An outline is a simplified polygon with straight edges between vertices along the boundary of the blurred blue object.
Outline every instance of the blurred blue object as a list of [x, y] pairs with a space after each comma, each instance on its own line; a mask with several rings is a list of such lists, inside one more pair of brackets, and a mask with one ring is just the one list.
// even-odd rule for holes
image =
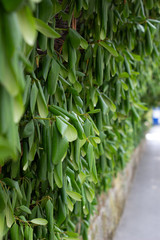
[[158, 108], [153, 108], [152, 115], [152, 121], [153, 125], [159, 125], [160, 123], [160, 107], [156, 107]]

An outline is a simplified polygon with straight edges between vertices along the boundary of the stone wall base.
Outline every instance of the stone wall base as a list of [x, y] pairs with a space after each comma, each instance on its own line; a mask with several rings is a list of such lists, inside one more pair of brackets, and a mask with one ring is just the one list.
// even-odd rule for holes
[[143, 140], [133, 153], [131, 159], [124, 170], [118, 174], [116, 178], [113, 181], [113, 187], [107, 192], [109, 193], [102, 193], [98, 198], [98, 205], [95, 212], [94, 216], [91, 218], [89, 231], [88, 234], [88, 239], [91, 240], [112, 240], [115, 231], [119, 222], [129, 191], [133, 178], [136, 168], [140, 160], [143, 149], [145, 142], [145, 140]]

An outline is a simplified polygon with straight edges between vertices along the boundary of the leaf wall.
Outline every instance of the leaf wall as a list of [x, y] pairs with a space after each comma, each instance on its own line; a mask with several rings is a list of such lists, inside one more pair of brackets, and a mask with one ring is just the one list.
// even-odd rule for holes
[[86, 240], [90, 216], [93, 213], [97, 195], [102, 191], [106, 191], [112, 186], [112, 180], [126, 165], [134, 148], [138, 143], [143, 132], [143, 124], [145, 120], [145, 111], [151, 106], [157, 104], [160, 93], [159, 86], [159, 73], [157, 69], [159, 58], [159, 40], [160, 6], [158, 1], [128, 0], [124, 1], [88, 0], [65, 0], [61, 1], [53, 0], [20, 0], [10, 1], [0, 0], [0, 144], [0, 239], [29, 239], [76, 239], [81, 235]]

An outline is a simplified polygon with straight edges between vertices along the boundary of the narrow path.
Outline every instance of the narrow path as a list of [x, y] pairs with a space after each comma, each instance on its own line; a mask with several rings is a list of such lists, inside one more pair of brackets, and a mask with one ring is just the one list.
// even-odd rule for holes
[[143, 155], [135, 175], [134, 179], [123, 214], [120, 221], [119, 225], [115, 234], [114, 240], [160, 240], [160, 126], [153, 126], [147, 135], [146, 145], [144, 151]]

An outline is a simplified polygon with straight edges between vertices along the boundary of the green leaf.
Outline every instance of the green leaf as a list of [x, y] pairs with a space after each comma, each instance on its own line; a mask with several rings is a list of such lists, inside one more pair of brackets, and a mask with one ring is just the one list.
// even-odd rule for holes
[[121, 81], [122, 86], [125, 91], [129, 91], [127, 90], [129, 89], [127, 84], [122, 80]]
[[160, 20], [154, 19], [148, 19], [148, 21], [155, 23], [160, 23]]
[[80, 238], [67, 237], [62, 238], [65, 240], [80, 240]]
[[23, 2], [23, 0], [16, 0], [12, 1], [8, 0], [1, 0], [3, 6], [6, 11], [10, 12], [16, 10]]
[[52, 154], [52, 162], [53, 164], [57, 164], [63, 160], [66, 155], [68, 147], [69, 143], [68, 145], [68, 139], [67, 141], [66, 137], [62, 137], [57, 128], [55, 124], [53, 126], [53, 137]]
[[131, 74], [132, 75], [138, 76], [140, 73], [135, 71], [132, 71]]
[[146, 21], [149, 26], [153, 29], [156, 30], [157, 28], [148, 20]]
[[83, 49], [87, 49], [88, 47], [88, 43], [82, 36], [80, 40], [80, 45]]
[[66, 218], [66, 207], [64, 203], [63, 204], [62, 199], [60, 195], [59, 194], [58, 203], [58, 218], [56, 223], [57, 223], [59, 227], [62, 223], [63, 223]]
[[79, 176], [79, 178], [82, 184], [85, 182], [87, 175], [81, 171], [78, 176]]
[[23, 97], [23, 102], [26, 107], [28, 104], [30, 91], [31, 85], [31, 78], [28, 74], [25, 79], [25, 87]]
[[30, 209], [27, 207], [23, 205], [19, 207], [19, 209], [28, 214], [31, 214], [32, 213]]
[[10, 231], [10, 238], [11, 240], [15, 239], [20, 240], [19, 234], [20, 236], [19, 231], [19, 225], [16, 223], [14, 223], [11, 228]]
[[57, 32], [44, 22], [42, 20], [35, 18], [35, 23], [36, 29], [44, 35], [49, 38], [59, 38], [61, 37], [60, 34], [57, 33]]
[[118, 52], [106, 42], [100, 41], [99, 44], [100, 46], [104, 47], [107, 51], [111, 53], [111, 55], [116, 56], [114, 57], [118, 57]]
[[90, 114], [94, 114], [97, 113], [101, 111], [101, 109], [95, 109], [93, 110], [92, 110], [86, 113]]
[[62, 188], [63, 184], [63, 175], [62, 166], [62, 162], [60, 162], [55, 166], [54, 171], [54, 178], [56, 183], [59, 188]]
[[92, 124], [94, 132], [99, 136], [99, 131], [96, 125], [91, 117], [90, 116], [88, 117]]
[[25, 41], [28, 45], [33, 46], [35, 42], [37, 34], [36, 32], [35, 25], [35, 21], [32, 15], [31, 11], [28, 6], [24, 6], [24, 7], [20, 9], [17, 13], [17, 14], [22, 35]]
[[39, 90], [37, 99], [38, 109], [39, 113], [42, 118], [45, 118], [48, 114], [48, 110], [47, 105], [43, 91], [43, 90], [40, 83], [39, 82], [38, 80], [38, 88]]
[[6, 223], [8, 228], [11, 228], [12, 225], [15, 221], [13, 211], [9, 205], [7, 205], [5, 213], [6, 213]]
[[74, 205], [68, 196], [67, 199], [67, 206], [72, 213]]
[[16, 156], [15, 157], [15, 152], [12, 145], [9, 142], [5, 137], [0, 136], [0, 165], [3, 166], [5, 160], [9, 159], [7, 158], [13, 158], [13, 160]]
[[36, 219], [32, 219], [30, 222], [37, 225], [45, 225], [49, 222], [45, 219], [41, 218], [34, 218]]
[[29, 60], [27, 58], [23, 53], [19, 52], [19, 56], [23, 63], [25, 67], [25, 70], [30, 73], [33, 71], [33, 67]]
[[134, 102], [135, 103], [133, 103], [136, 108], [146, 111], [149, 109], [145, 106], [143, 104]]
[[134, 60], [139, 61], [140, 61], [142, 60], [141, 56], [133, 53], [130, 54], [133, 56]]
[[26, 240], [33, 240], [33, 228], [32, 227], [27, 225], [26, 223], [25, 225], [24, 236]]
[[35, 81], [32, 86], [31, 92], [30, 95], [30, 106], [31, 112], [33, 115], [35, 108], [35, 106], [38, 94], [38, 89], [35, 83]]
[[67, 190], [66, 193], [72, 198], [77, 201], [81, 201], [82, 196], [78, 193], [76, 192]]
[[87, 184], [87, 187], [85, 189], [86, 196], [88, 201], [91, 203], [93, 200], [95, 196], [95, 194], [92, 188]]
[[22, 97], [20, 93], [19, 95], [18, 95], [14, 98], [14, 102], [12, 103], [14, 103], [13, 107], [14, 109], [14, 113], [13, 111], [14, 115], [13, 115], [14, 117], [14, 122], [17, 123], [19, 122], [22, 116], [24, 111], [24, 107]]
[[115, 105], [109, 97], [104, 94], [102, 96], [104, 100], [109, 107], [112, 112], [115, 112], [116, 110], [116, 106]]
[[4, 211], [6, 206], [6, 194], [2, 188], [0, 183], [0, 213]]
[[52, 62], [50, 71], [48, 77], [48, 92], [51, 96], [52, 95], [55, 93], [57, 85], [57, 82], [60, 70], [60, 66], [57, 62], [57, 61], [53, 59]]
[[26, 138], [31, 136], [34, 132], [34, 124], [33, 119], [29, 122], [28, 122], [24, 128], [23, 133], [23, 138]]
[[16, 189], [17, 194], [20, 199], [22, 199], [22, 194], [20, 189], [19, 184], [18, 182], [13, 180], [9, 178], [4, 178], [3, 181], [9, 186]]
[[127, 72], [123, 72], [119, 74], [118, 76], [119, 80], [121, 78], [129, 78], [129, 74]]
[[109, 109], [108, 108], [108, 103], [107, 105], [103, 98], [101, 94], [99, 96], [99, 104], [102, 110], [103, 114], [107, 114]]
[[99, 137], [91, 136], [90, 135], [90, 139], [92, 139], [95, 143], [99, 144], [101, 141]]
[[70, 237], [76, 238], [80, 235], [78, 233], [67, 231], [66, 234]]
[[81, 38], [80, 34], [76, 31], [74, 29], [70, 28], [69, 31], [69, 38], [73, 48], [78, 48], [80, 44]]
[[77, 139], [78, 135], [77, 136], [77, 131], [74, 126], [67, 122], [64, 118], [60, 117], [56, 117], [56, 124], [59, 131], [63, 137], [66, 137], [69, 142], [75, 141]]

